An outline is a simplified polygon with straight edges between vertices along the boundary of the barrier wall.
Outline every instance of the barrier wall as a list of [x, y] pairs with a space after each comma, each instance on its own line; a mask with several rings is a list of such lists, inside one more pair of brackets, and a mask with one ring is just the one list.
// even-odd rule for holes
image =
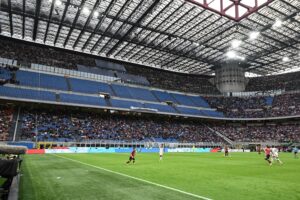
[[[27, 151], [27, 154], [31, 154], [44, 153], [48, 154], [57, 153], [130, 153], [132, 150], [132, 148], [118, 148], [92, 147], [71, 147], [67, 148], [46, 149], [37, 150], [39, 149], [32, 149]], [[210, 152], [211, 148], [165, 148], [164, 151], [167, 152], [195, 152], [199, 153], [204, 152]], [[138, 153], [157, 153], [159, 152], [159, 148], [138, 148], [136, 149]]]

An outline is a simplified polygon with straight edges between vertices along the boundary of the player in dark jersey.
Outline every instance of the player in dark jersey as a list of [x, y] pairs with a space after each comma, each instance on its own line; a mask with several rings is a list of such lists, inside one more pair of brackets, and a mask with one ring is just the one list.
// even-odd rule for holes
[[227, 145], [224, 147], [224, 154], [225, 152], [224, 156], [227, 157], [229, 156], [229, 149]]
[[134, 165], [135, 161], [136, 150], [134, 147], [133, 150], [130, 155], [129, 160], [125, 163], [128, 164], [129, 164], [132, 160]]
[[267, 145], [267, 146], [264, 151], [265, 151], [265, 157], [266, 155], [265, 159], [269, 164], [271, 167], [272, 163], [270, 159], [271, 155], [270, 156], [271, 152], [271, 148]]

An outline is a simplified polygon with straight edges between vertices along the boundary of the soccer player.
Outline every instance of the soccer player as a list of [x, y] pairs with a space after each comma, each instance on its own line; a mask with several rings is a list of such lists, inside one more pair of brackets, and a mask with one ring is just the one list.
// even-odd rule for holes
[[272, 146], [271, 150], [272, 160], [276, 160], [279, 164], [283, 164], [281, 160], [280, 161], [279, 156], [278, 149], [274, 146]]
[[271, 167], [272, 163], [270, 159], [271, 150], [269, 146], [267, 144], [267, 146], [264, 151], [265, 151], [265, 157], [266, 155], [265, 159], [269, 164]]
[[225, 152], [224, 156], [226, 157], [229, 156], [229, 149], [227, 145], [224, 147], [224, 154]]
[[159, 150], [159, 154], [160, 160], [161, 162], [163, 158], [164, 148], [163, 144], [161, 144]]
[[128, 164], [129, 164], [132, 160], [134, 165], [135, 161], [136, 150], [134, 146], [133, 150], [130, 155], [129, 160], [125, 163]]
[[298, 155], [297, 155], [299, 151], [299, 149], [295, 146], [292, 150], [292, 151], [294, 154], [294, 158], [298, 158]]

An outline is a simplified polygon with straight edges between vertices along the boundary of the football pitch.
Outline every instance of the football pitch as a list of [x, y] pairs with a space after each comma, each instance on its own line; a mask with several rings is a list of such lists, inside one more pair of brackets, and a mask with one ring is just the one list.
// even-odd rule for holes
[[220, 153], [165, 153], [163, 161], [159, 161], [158, 154], [141, 153], [136, 156], [136, 164], [125, 164], [130, 154], [60, 154], [26, 155], [22, 164], [20, 188], [20, 200], [58, 199], [65, 200], [94, 200], [98, 199], [113, 200], [191, 200], [199, 199], [228, 200], [257, 200], [261, 199], [280, 200], [284, 199], [295, 200], [300, 200], [300, 159], [294, 159], [292, 153], [280, 153], [284, 165], [275, 164], [269, 167], [264, 159], [264, 155], [255, 153], [232, 153], [230, 157], [225, 157]]

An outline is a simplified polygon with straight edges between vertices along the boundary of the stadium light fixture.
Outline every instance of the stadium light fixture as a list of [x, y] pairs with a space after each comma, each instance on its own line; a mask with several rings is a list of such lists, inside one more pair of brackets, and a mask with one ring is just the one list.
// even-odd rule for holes
[[91, 12], [90, 11], [87, 7], [84, 7], [82, 10], [83, 13], [87, 15]]
[[274, 29], [275, 28], [281, 27], [283, 22], [281, 20], [277, 19], [273, 25]]
[[234, 51], [230, 51], [226, 53], [227, 57], [233, 59], [231, 58], [235, 58], [236, 57], [236, 53]]
[[251, 32], [249, 37], [251, 41], [252, 40], [255, 40], [260, 34], [260, 32], [254, 31], [255, 32]]
[[59, 0], [56, 0], [55, 3], [56, 6], [61, 6], [62, 4], [63, 3]]
[[93, 15], [94, 18], [97, 18], [99, 16], [99, 12], [97, 11], [95, 11]]
[[289, 57], [283, 57], [282, 61], [285, 62], [286, 62], [290, 61]]
[[242, 41], [238, 40], [233, 40], [231, 44], [233, 48], [237, 48], [241, 45]]

